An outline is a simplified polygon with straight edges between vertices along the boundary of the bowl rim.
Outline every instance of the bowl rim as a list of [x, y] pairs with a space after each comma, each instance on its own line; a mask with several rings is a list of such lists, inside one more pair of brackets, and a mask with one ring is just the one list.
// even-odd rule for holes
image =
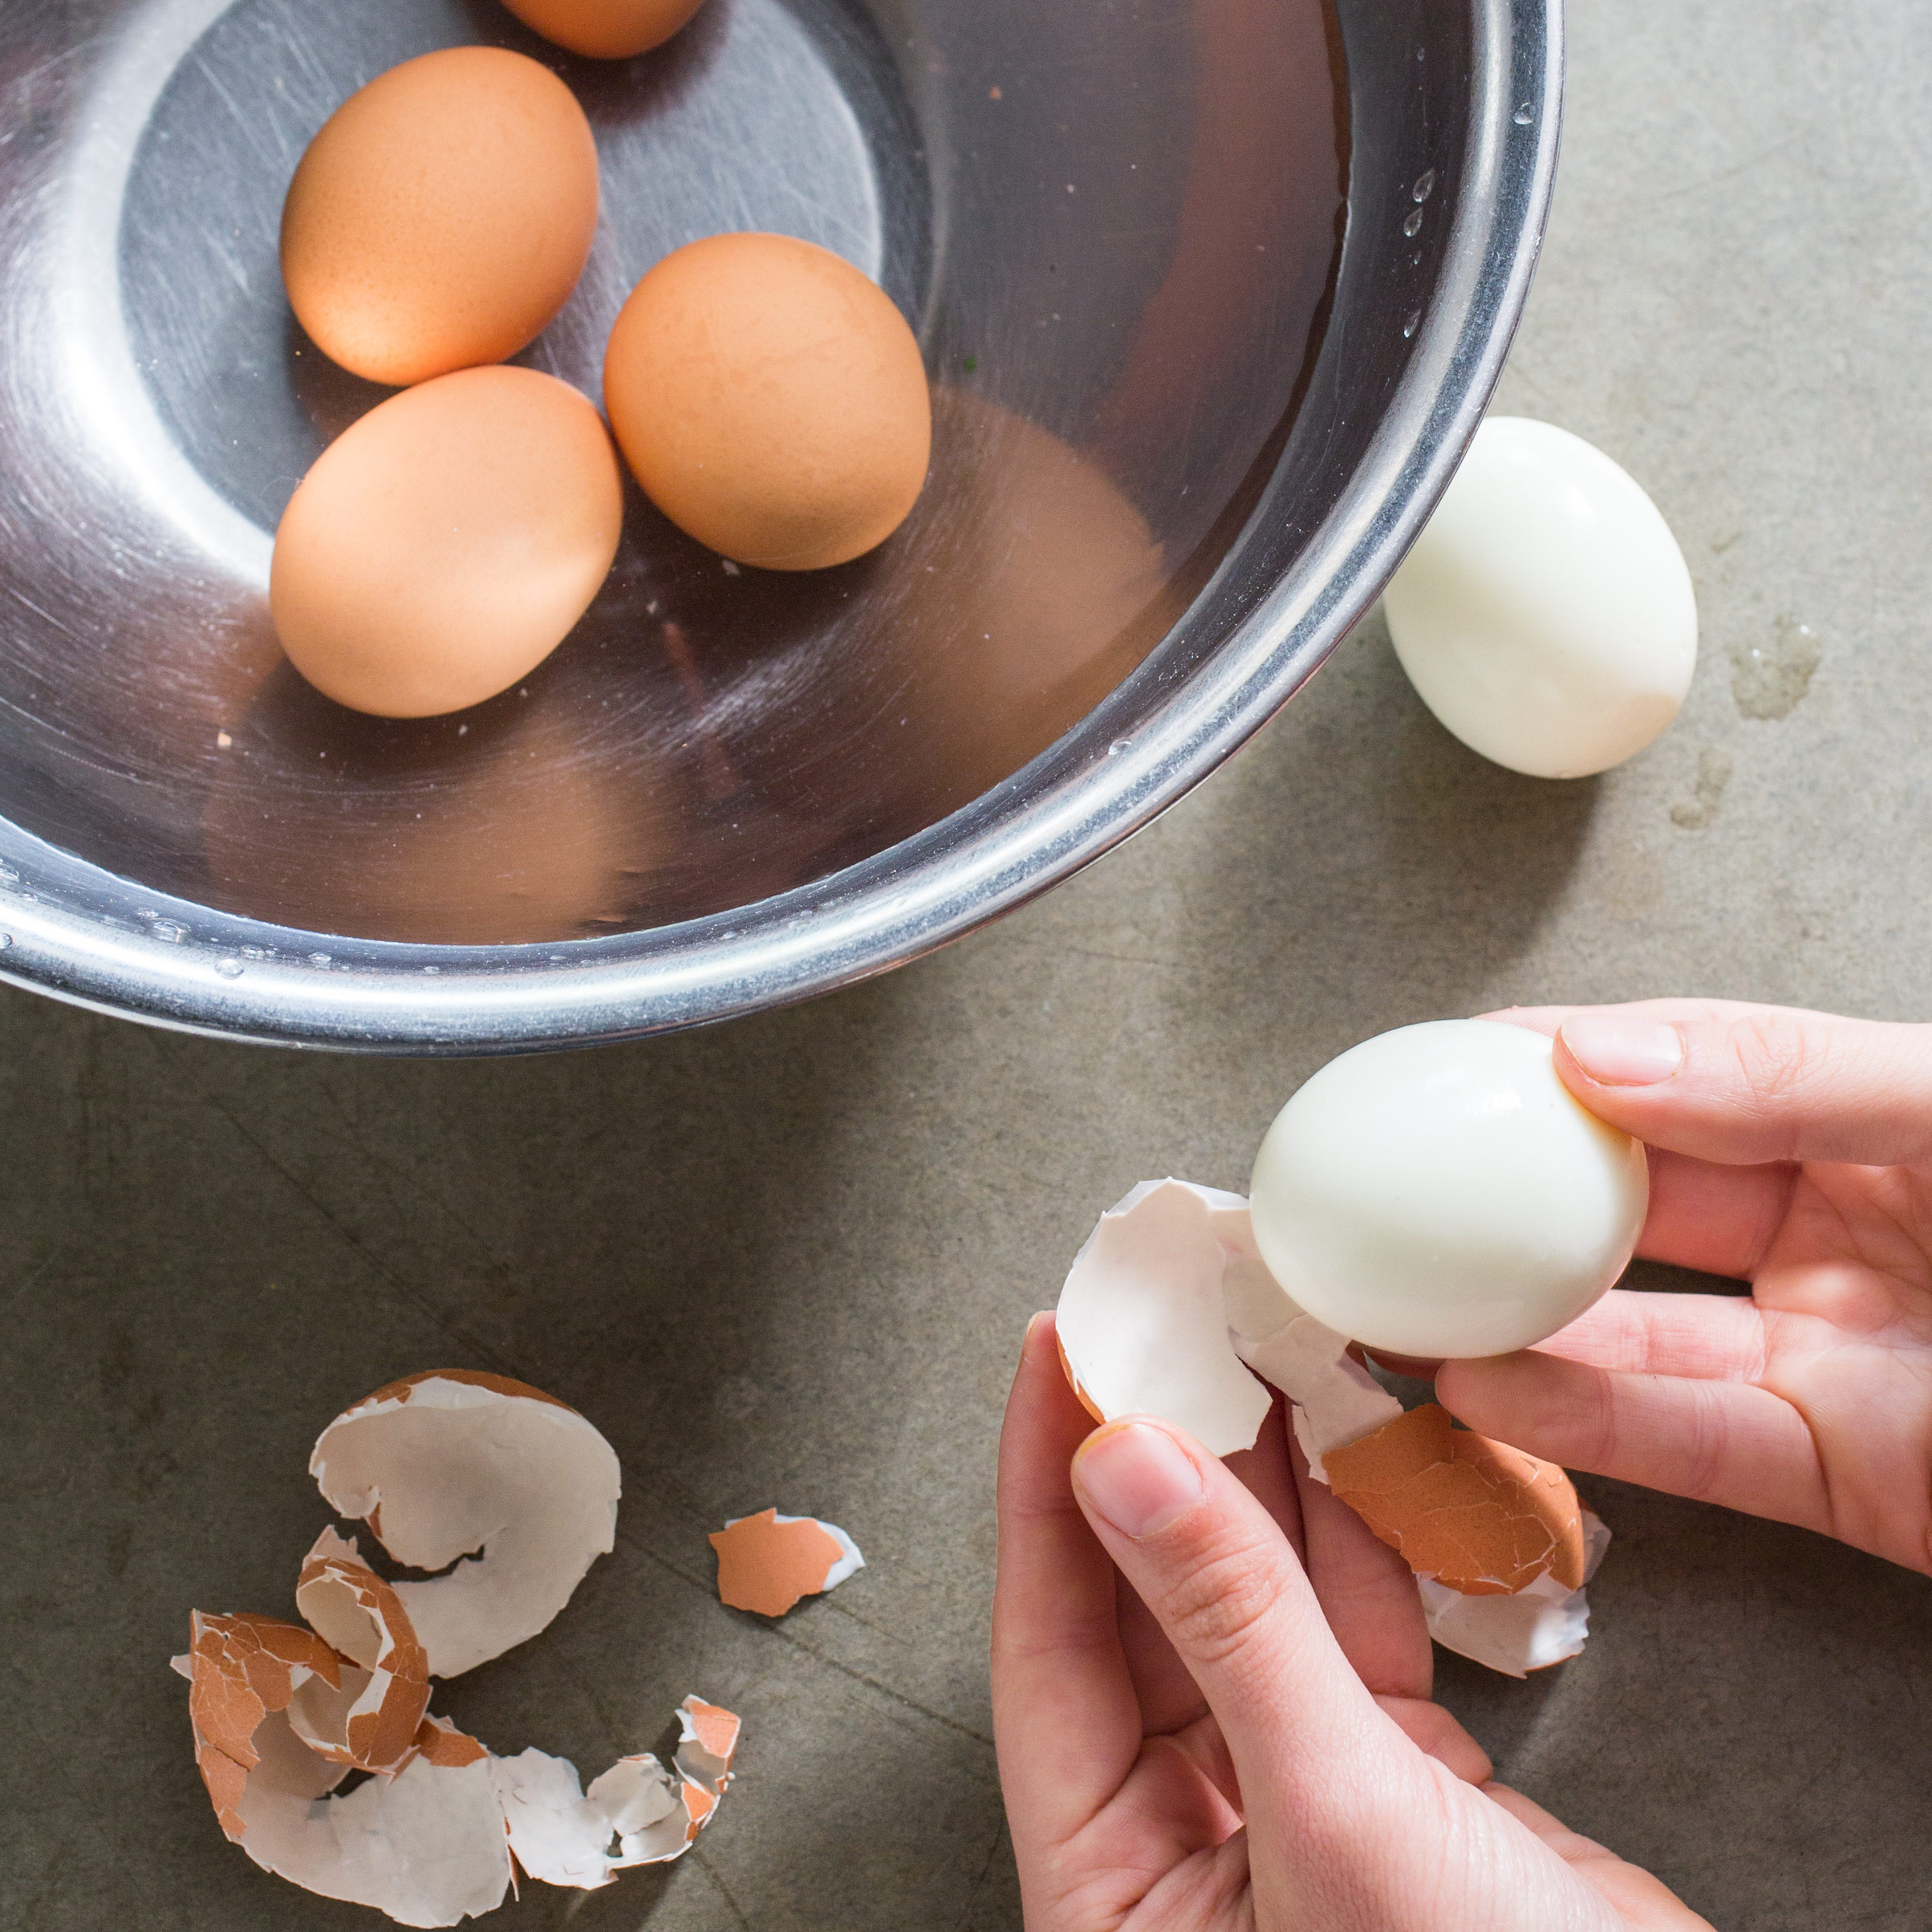
[[[87, 1009], [189, 1033], [264, 1044], [408, 1055], [476, 1055], [603, 1043], [689, 1027], [806, 1000], [922, 957], [1058, 884], [1140, 830], [1229, 757], [1289, 701], [1378, 597], [1451, 478], [1488, 405], [1528, 294], [1547, 220], [1559, 146], [1563, 65], [1562, 0], [1474, 0], [1471, 124], [1460, 190], [1434, 297], [1366, 457], [1295, 563], [1167, 699], [1094, 756], [1067, 761], [1065, 738], [960, 812], [840, 872], [739, 909], [611, 938], [500, 946], [444, 946], [335, 939], [227, 914], [150, 891], [0, 821], [0, 980]], [[1069, 734], [1097, 746], [1138, 672]], [[1265, 492], [1223, 562], [1224, 571], [1272, 505]]]

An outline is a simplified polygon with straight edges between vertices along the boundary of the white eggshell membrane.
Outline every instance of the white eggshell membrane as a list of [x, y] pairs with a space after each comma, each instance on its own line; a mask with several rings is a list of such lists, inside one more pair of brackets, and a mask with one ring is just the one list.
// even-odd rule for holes
[[[1491, 1670], [1519, 1678], [1580, 1654], [1587, 1638], [1589, 1613], [1585, 1588], [1569, 1591], [1547, 1573], [1512, 1595], [1467, 1596], [1428, 1577], [1418, 1578], [1427, 1630], [1434, 1642]], [[1581, 1517], [1588, 1548], [1585, 1583], [1593, 1578], [1610, 1540], [1610, 1532], [1594, 1514], [1585, 1509]]]
[[1239, 1197], [1170, 1179], [1140, 1183], [1103, 1216], [1076, 1257], [1062, 1289], [1056, 1317], [1060, 1345], [1078, 1390], [1105, 1421], [1133, 1414], [1154, 1414], [1183, 1427], [1217, 1456], [1252, 1447], [1272, 1402], [1267, 1389], [1242, 1365], [1230, 1336], [1222, 1282], [1228, 1255], [1218, 1236], [1232, 1220], [1246, 1225], [1246, 1204]]
[[1471, 749], [1501, 765], [1533, 776], [1564, 779], [1603, 772], [1642, 750], [1670, 723], [1688, 692], [1697, 660], [1698, 616], [1690, 574], [1670, 527], [1642, 487], [1609, 457], [1561, 428], [1528, 419], [1493, 416], [1484, 423], [1435, 515], [1386, 590], [1384, 608], [1396, 651], [1416, 690], [1441, 723]]
[[403, 1565], [448, 1573], [395, 1585], [436, 1678], [458, 1674], [537, 1634], [561, 1611], [595, 1558], [611, 1550], [621, 1480], [616, 1455], [596, 1428], [567, 1406], [499, 1378], [453, 1373], [414, 1378], [372, 1396], [335, 1420], [317, 1440], [310, 1467], [326, 1500], [345, 1518], [365, 1520], [389, 1554]]
[[1258, 1152], [1252, 1187], [1254, 1238], [1269, 1268], [1295, 1302], [1333, 1329], [1372, 1349], [1426, 1359], [1486, 1357], [1533, 1346], [1576, 1318], [1613, 1285], [1630, 1259], [1648, 1208], [1648, 1165], [1642, 1144], [1589, 1114], [1557, 1078], [1549, 1038], [1500, 1021], [1452, 1021], [1412, 1025], [1375, 1037], [1345, 1053], [1306, 1082], [1278, 1115]]

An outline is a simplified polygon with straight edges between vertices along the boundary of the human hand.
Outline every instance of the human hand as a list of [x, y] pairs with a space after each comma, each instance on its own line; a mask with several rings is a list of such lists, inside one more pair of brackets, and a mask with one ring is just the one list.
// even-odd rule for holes
[[1432, 1660], [1413, 1576], [1300, 1462], [1276, 1407], [1255, 1450], [1220, 1463], [1181, 1431], [1144, 1418], [1094, 1428], [1061, 1374], [1051, 1317], [1031, 1325], [1002, 1430], [992, 1669], [996, 1739], [1029, 1932], [1711, 1932], [1655, 1879], [1579, 1836], [1492, 1777], [1482, 1750], [1430, 1697]]
[[1555, 1034], [1557, 1072], [1590, 1111], [1650, 1143], [1652, 1198], [1640, 1255], [1752, 1283], [1751, 1297], [1614, 1291], [1536, 1350], [1441, 1369], [1439, 1399], [1471, 1427], [1552, 1462], [1820, 1531], [1914, 1570], [1932, 1571], [1932, 1026], [1880, 1024], [1724, 1002], [1666, 1000], [1613, 1008], [1522, 1009], [1492, 1016]]

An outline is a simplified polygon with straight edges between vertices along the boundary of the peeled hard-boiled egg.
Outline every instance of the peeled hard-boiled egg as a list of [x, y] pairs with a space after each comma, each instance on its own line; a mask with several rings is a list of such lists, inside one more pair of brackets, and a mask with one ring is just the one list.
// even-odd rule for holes
[[1500, 1021], [1452, 1021], [1407, 1026], [1365, 1041], [1328, 1063], [1297, 1092], [1272, 1125], [1256, 1158], [1252, 1183], [1252, 1232], [1263, 1259], [1292, 1301], [1322, 1322], [1372, 1349], [1426, 1359], [1484, 1357], [1529, 1347], [1572, 1321], [1613, 1285], [1631, 1257], [1648, 1208], [1648, 1163], [1642, 1144], [1587, 1113], [1556, 1075], [1549, 1038]]
[[323, 454], [291, 499], [278, 530], [271, 570], [270, 608], [283, 647], [297, 669], [328, 697], [359, 711], [392, 718], [439, 715], [482, 702], [525, 676], [560, 643], [595, 596], [614, 561], [623, 518], [622, 483], [615, 452], [596, 410], [580, 392], [551, 376], [518, 367], [462, 370], [400, 393], [362, 417]]
[[714, 236], [680, 248], [645, 274], [624, 306], [610, 340], [604, 371], [605, 400], [618, 440], [640, 485], [660, 510], [688, 534], [733, 561], [777, 570], [817, 570], [871, 551], [903, 522], [923, 486], [931, 453], [931, 402], [923, 359], [912, 331], [889, 297], [859, 270], [830, 251], [789, 237], [744, 232]]
[[1698, 624], [1694, 587], [1682, 553], [1664, 518], [1638, 483], [1609, 457], [1568, 431], [1525, 418], [1492, 417], [1484, 423], [1435, 515], [1386, 590], [1384, 607], [1396, 651], [1419, 693], [1441, 723], [1475, 751], [1502, 765], [1535, 777], [1574, 778], [1609, 769], [1648, 745], [1674, 719], [1689, 689], [1696, 662]]
[[428, 54], [389, 70], [351, 96], [325, 124], [302, 158], [285, 202], [280, 246], [284, 282], [297, 318], [323, 352], [355, 373], [376, 382], [401, 385], [513, 355], [529, 343], [562, 308], [582, 272], [591, 249], [599, 204], [597, 154], [589, 123], [568, 87], [545, 67], [521, 54], [484, 47], [464, 47]]
[[655, 47], [674, 36], [696, 14], [703, 0], [505, 0], [510, 10], [543, 38], [579, 55], [601, 59], [625, 59]]

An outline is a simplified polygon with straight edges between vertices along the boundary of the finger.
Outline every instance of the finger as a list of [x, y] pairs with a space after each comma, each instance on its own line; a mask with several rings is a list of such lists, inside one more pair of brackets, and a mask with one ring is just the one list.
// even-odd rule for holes
[[1077, 1829], [1114, 1792], [1133, 1764], [1142, 1743], [1141, 1719], [1116, 1630], [1114, 1568], [1077, 1506], [1067, 1472], [1072, 1455], [1093, 1424], [1070, 1390], [1060, 1367], [1052, 1317], [1039, 1315], [1029, 1325], [1001, 1432], [998, 1480], [998, 1556], [991, 1643], [994, 1723], [1001, 1777], [1023, 1869], [1029, 1837], [1057, 1844]]
[[1767, 1338], [1764, 1312], [1751, 1299], [1738, 1296], [1612, 1290], [1582, 1315], [1538, 1346], [1538, 1351], [1605, 1369], [1650, 1374], [1733, 1381], [1757, 1381], [1765, 1370]]
[[1650, 1151], [1650, 1205], [1637, 1252], [1646, 1259], [1743, 1281], [1751, 1278], [1765, 1256], [1788, 1210], [1798, 1169], [1788, 1163], [1728, 1167], [1654, 1147]]
[[1566, 1016], [1556, 1034], [1556, 1070], [1589, 1110], [1654, 1146], [1711, 1161], [1742, 1165], [1805, 1160], [1860, 1164], [1911, 1163], [1932, 1157], [1932, 1027], [1846, 1019], [1796, 1009], [1765, 1007], [1715, 1011], [1705, 1005], [1653, 1001], [1638, 1007], [1594, 1009]]
[[1488, 1755], [1455, 1719], [1439, 1705], [1420, 1699], [1377, 1695], [1376, 1702], [1419, 1750], [1441, 1763], [1463, 1783], [1480, 1785], [1488, 1783], [1494, 1772]]
[[1090, 1522], [1130, 1584], [1149, 1606], [1201, 1689], [1226, 1738], [1260, 1859], [1279, 1873], [1337, 1832], [1380, 1828], [1375, 1806], [1413, 1801], [1413, 1779], [1427, 1771], [1349, 1667], [1306, 1577], [1278, 1527], [1244, 1488], [1185, 1433], [1155, 1419], [1132, 1418], [1107, 1425], [1083, 1443], [1074, 1463], [1074, 1487]]
[[1337, 1499], [1328, 1485], [1313, 1480], [1297, 1446], [1294, 1451], [1306, 1542], [1308, 1578], [1342, 1654], [1367, 1689], [1379, 1697], [1415, 1701], [1428, 1699], [1432, 1688], [1433, 1656], [1414, 1575], [1400, 1554], [1376, 1537], [1358, 1513]]
[[1631, 1932], [1713, 1932], [1708, 1922], [1695, 1914], [1652, 1874], [1621, 1859], [1602, 1845], [1569, 1829], [1544, 1809], [1510, 1788], [1492, 1782], [1485, 1786], [1484, 1793], [1562, 1858], [1577, 1876], [1610, 1904]]
[[[1207, 1708], [1199, 1688], [1155, 1617], [1130, 1588], [1118, 1590], [1121, 1642], [1141, 1709], [1144, 1730], [1149, 1735], [1173, 1732], [1199, 1719]], [[1290, 1465], [1284, 1402], [1278, 1394], [1252, 1449], [1228, 1455], [1224, 1463], [1264, 1505], [1301, 1556], [1302, 1530], [1299, 1498]]]
[[1829, 1499], [1814, 1440], [1800, 1412], [1776, 1395], [1749, 1383], [1613, 1371], [1536, 1350], [1486, 1360], [1447, 1363], [1436, 1380], [1442, 1403], [1471, 1428], [1569, 1469], [1585, 1471], [1830, 1533]]

